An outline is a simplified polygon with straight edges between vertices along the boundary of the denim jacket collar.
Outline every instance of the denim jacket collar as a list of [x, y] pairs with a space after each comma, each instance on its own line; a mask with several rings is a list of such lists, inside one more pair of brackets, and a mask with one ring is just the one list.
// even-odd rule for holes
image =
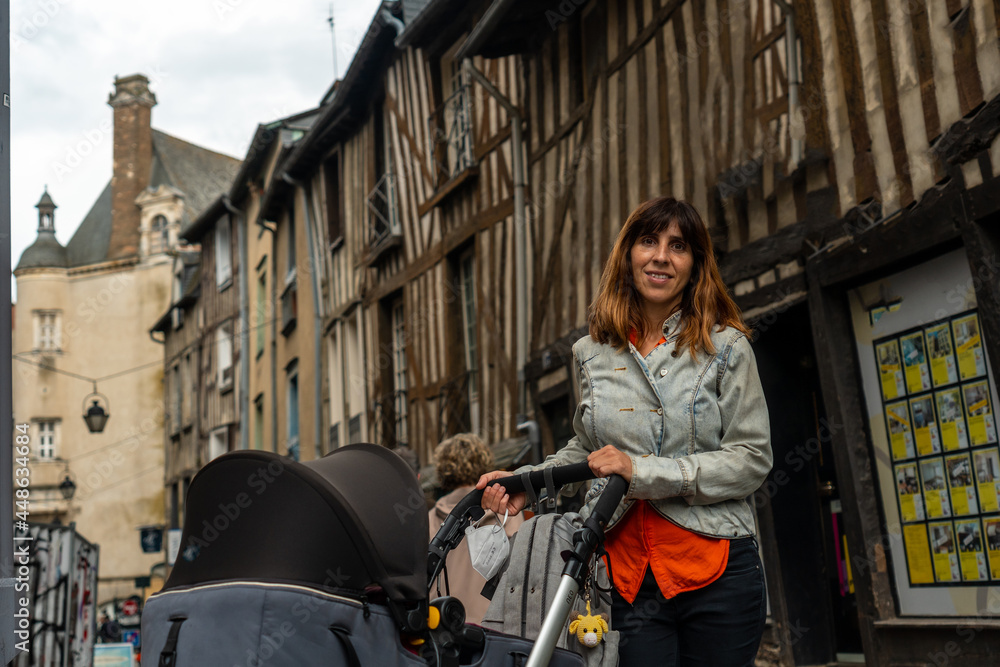
[[677, 310], [664, 321], [662, 327], [663, 336], [669, 340], [673, 336], [679, 334], [681, 328], [682, 310]]

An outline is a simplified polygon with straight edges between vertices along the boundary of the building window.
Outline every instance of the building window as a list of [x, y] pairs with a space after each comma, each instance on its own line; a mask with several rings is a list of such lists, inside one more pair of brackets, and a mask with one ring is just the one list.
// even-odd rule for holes
[[221, 290], [229, 286], [232, 281], [231, 219], [228, 215], [221, 218], [215, 226], [215, 255], [216, 265], [215, 270], [217, 287]]
[[190, 354], [186, 354], [184, 360], [182, 378], [185, 389], [185, 394], [183, 399], [182, 414], [182, 423], [186, 426], [192, 424], [194, 416], [195, 402], [195, 398], [197, 394], [197, 374], [192, 364], [192, 359]]
[[56, 458], [57, 443], [56, 424], [57, 420], [42, 420], [40, 419], [35, 421], [38, 428], [38, 437], [37, 458], [40, 460], [52, 460]]
[[228, 452], [228, 427], [222, 427], [214, 430], [210, 433], [208, 459], [210, 461]]
[[34, 350], [42, 352], [61, 352], [61, 312], [54, 310], [37, 310], [33, 312], [34, 326]]
[[462, 326], [466, 368], [468, 373], [467, 382], [468, 399], [470, 411], [471, 427], [473, 431], [478, 431], [479, 427], [478, 366], [477, 316], [476, 303], [475, 267], [473, 250], [469, 249], [460, 260], [460, 284], [462, 303]]
[[174, 482], [170, 487], [170, 529], [176, 529], [180, 527], [180, 491], [178, 482]]
[[265, 326], [267, 306], [267, 282], [266, 269], [259, 272], [256, 292], [255, 325], [255, 353], [258, 358], [263, 354], [265, 343]]
[[[184, 265], [181, 259], [177, 257], [174, 267], [174, 273], [172, 291], [172, 304], [177, 304], [183, 296], [184, 270]], [[174, 306], [171, 311], [172, 325], [175, 330], [183, 327], [183, 312], [181, 308]]]
[[293, 360], [286, 369], [287, 375], [287, 445], [288, 455], [295, 460], [299, 460], [299, 405], [298, 364], [297, 360]]
[[165, 252], [169, 249], [169, 232], [167, 219], [162, 215], [157, 215], [153, 220], [151, 226], [149, 250], [149, 254], [153, 254]]
[[332, 250], [339, 246], [342, 239], [342, 225], [340, 207], [340, 181], [339, 154], [335, 154], [324, 163], [324, 176], [326, 191], [326, 206], [328, 230], [328, 241]]
[[175, 433], [181, 429], [181, 425], [182, 420], [181, 416], [183, 392], [183, 387], [181, 383], [181, 375], [180, 364], [173, 366], [171, 375], [172, 381], [172, 390], [171, 395], [172, 399], [171, 414], [172, 431]]
[[340, 421], [330, 427], [329, 437], [330, 447], [330, 451], [336, 450], [340, 445]]
[[393, 306], [391, 315], [393, 363], [394, 414], [395, 418], [395, 439], [397, 446], [407, 443], [407, 370], [405, 344], [406, 338], [403, 301], [400, 297]]
[[439, 62], [440, 106], [431, 113], [428, 121], [432, 143], [431, 152], [435, 161], [437, 182], [439, 186], [475, 165], [474, 155], [471, 88], [462, 71], [461, 62], [453, 57], [464, 40], [458, 40], [450, 50], [441, 56]]
[[348, 423], [348, 444], [352, 444], [361, 442], [361, 415], [357, 414], [350, 419]]
[[296, 255], [296, 215], [294, 193], [289, 202], [287, 217], [287, 225], [288, 231], [287, 240], [288, 242], [286, 254], [286, 286], [295, 280], [297, 264]]
[[257, 395], [254, 400], [254, 438], [253, 445], [254, 449], [263, 450], [264, 415], [264, 405], [263, 407], [264, 398], [263, 393]]
[[281, 297], [282, 319], [282, 324], [281, 333], [287, 337], [294, 329], [296, 325], [297, 309], [297, 288], [295, 280], [287, 285]]
[[217, 370], [217, 383], [220, 391], [224, 391], [232, 388], [234, 368], [233, 363], [233, 350], [231, 326], [227, 323], [217, 327], [216, 334]]

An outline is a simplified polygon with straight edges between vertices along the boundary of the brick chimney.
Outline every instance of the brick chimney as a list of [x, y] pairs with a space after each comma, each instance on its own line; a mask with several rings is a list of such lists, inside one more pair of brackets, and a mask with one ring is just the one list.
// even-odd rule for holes
[[149, 185], [152, 165], [152, 146], [151, 109], [156, 103], [155, 95], [150, 91], [148, 78], [140, 73], [115, 79], [115, 91], [109, 98], [108, 103], [113, 109], [113, 169], [111, 185], [112, 201], [111, 223], [112, 227], [107, 259], [114, 259], [138, 255], [139, 250], [140, 232], [140, 210], [134, 200]]

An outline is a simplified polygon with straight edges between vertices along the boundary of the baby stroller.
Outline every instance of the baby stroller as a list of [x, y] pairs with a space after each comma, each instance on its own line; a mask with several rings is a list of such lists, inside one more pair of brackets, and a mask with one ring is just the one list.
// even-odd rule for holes
[[[263, 451], [237, 451], [212, 460], [194, 477], [186, 498], [185, 524], [175, 565], [162, 590], [147, 600], [142, 618], [142, 667], [206, 666], [297, 667], [320, 665], [423, 667], [429, 665], [520, 665], [531, 651], [530, 665], [581, 665], [578, 654], [552, 649], [569, 613], [568, 605], [558, 618], [547, 619], [536, 643], [464, 624], [464, 609], [454, 597], [429, 600], [428, 583], [440, 570], [448, 552], [459, 543], [470, 520], [481, 516], [480, 492], [472, 492], [453, 511], [427, 549], [427, 508], [419, 485], [410, 467], [389, 449], [361, 443], [340, 448], [322, 459], [301, 463]], [[603, 527], [627, 487], [613, 478], [581, 536], [576, 554], [569, 557], [560, 590], [572, 602], [595, 546], [603, 537]], [[594, 477], [585, 463], [553, 470], [552, 479], [557, 486]], [[502, 480], [512, 493], [522, 488], [520, 477]], [[542, 478], [530, 482], [541, 488]]]

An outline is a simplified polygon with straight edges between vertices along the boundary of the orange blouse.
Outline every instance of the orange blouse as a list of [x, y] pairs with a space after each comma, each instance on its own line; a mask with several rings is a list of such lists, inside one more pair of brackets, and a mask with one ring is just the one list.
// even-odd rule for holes
[[[635, 502], [628, 512], [608, 534], [605, 546], [610, 559], [613, 582], [620, 595], [631, 604], [635, 600], [648, 567], [650, 568], [664, 597], [669, 599], [680, 593], [697, 589], [712, 583], [725, 571], [728, 561], [729, 541], [723, 538], [706, 537], [678, 526], [662, 516], [644, 500]], [[631, 332], [630, 340], [635, 345], [635, 332]], [[667, 342], [662, 337], [658, 345]]]

